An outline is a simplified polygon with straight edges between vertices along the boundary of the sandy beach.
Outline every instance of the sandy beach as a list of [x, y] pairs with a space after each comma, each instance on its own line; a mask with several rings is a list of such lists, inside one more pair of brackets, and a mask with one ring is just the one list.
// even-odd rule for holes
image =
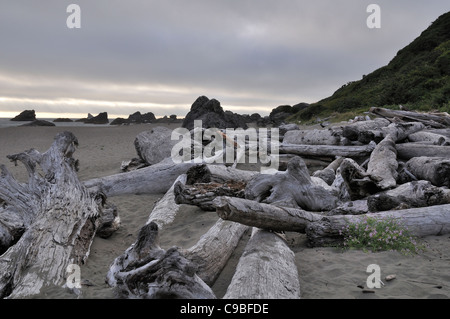
[[[391, 251], [372, 253], [355, 250], [343, 251], [333, 247], [319, 248], [307, 248], [304, 234], [286, 233], [288, 244], [295, 253], [300, 282], [301, 298], [308, 299], [342, 299], [389, 298], [406, 299], [450, 298], [450, 235], [426, 237], [422, 239], [427, 246], [426, 251], [414, 256], [407, 256]], [[151, 124], [102, 127], [16, 127], [0, 128], [0, 164], [5, 164], [15, 177], [22, 181], [26, 179], [26, 172], [23, 166], [10, 163], [6, 156], [34, 148], [41, 152], [47, 151], [58, 131], [71, 130], [79, 140], [79, 146], [73, 157], [80, 160], [79, 180], [83, 181], [98, 177], [120, 173], [120, 163], [137, 156], [133, 143], [136, 135], [155, 126]], [[135, 241], [138, 231], [146, 222], [155, 203], [163, 194], [133, 195], [110, 197], [109, 201], [117, 206], [121, 220], [121, 228], [108, 239], [96, 238], [91, 247], [91, 254], [87, 262], [81, 269], [82, 280], [88, 280], [92, 285], [82, 287], [80, 298], [114, 298], [113, 290], [104, 283], [106, 274], [112, 261]], [[166, 249], [172, 246], [190, 248], [218, 219], [216, 212], [205, 212], [195, 207], [184, 205], [184, 208], [172, 225], [168, 226], [161, 235], [161, 246]], [[224, 295], [240, 256], [250, 235], [247, 232], [224, 270], [212, 288], [219, 299]], [[371, 292], [365, 292], [366, 280], [370, 274], [365, 271], [370, 264], [379, 265], [384, 286]], [[62, 294], [61, 290], [55, 291], [43, 291], [39, 298], [77, 298], [72, 294]], [[388, 282], [383, 279], [390, 274], [396, 274], [396, 279]], [[179, 124], [163, 124], [174, 129]]]

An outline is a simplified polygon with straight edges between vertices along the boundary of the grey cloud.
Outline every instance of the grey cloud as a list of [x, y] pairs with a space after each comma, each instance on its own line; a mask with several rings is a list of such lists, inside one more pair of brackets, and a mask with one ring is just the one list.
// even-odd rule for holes
[[[302, 101], [314, 102], [331, 94], [344, 83], [357, 79], [388, 63], [399, 50], [410, 42], [433, 21], [448, 10], [450, 6], [443, 1], [405, 0], [394, 1], [383, 0], [375, 1], [382, 7], [382, 29], [369, 31], [365, 23], [368, 14], [365, 9], [370, 2], [357, 0], [288, 1], [248, 0], [217, 1], [193, 0], [124, 1], [86, 0], [71, 1], [49, 0], [43, 2], [19, 0], [2, 3], [0, 14], [0, 38], [2, 42], [0, 53], [0, 78], [28, 78], [32, 84], [21, 85], [20, 81], [4, 85], [0, 92], [0, 96], [48, 99], [66, 98], [162, 104], [187, 106], [177, 110], [184, 112], [199, 94], [219, 98], [223, 105], [248, 106], [251, 114], [251, 107], [265, 107], [269, 110], [279, 104], [294, 104]], [[66, 27], [66, 6], [73, 2], [81, 6], [81, 30], [71, 30]], [[175, 87], [173, 91], [149, 92], [130, 89], [134, 86], [147, 87]], [[6, 108], [0, 102], [0, 111]]]

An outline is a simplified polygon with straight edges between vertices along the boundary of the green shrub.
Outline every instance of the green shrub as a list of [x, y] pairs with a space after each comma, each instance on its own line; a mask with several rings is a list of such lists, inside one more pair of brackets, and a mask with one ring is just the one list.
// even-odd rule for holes
[[378, 251], [393, 250], [398, 251], [404, 254], [415, 254], [421, 251], [425, 250], [425, 246], [419, 243], [415, 237], [411, 235], [409, 229], [397, 219], [389, 217], [379, 218], [365, 216], [362, 220], [356, 223], [350, 223], [341, 230], [341, 233], [344, 237], [344, 248], [354, 248], [373, 251], [374, 252]]

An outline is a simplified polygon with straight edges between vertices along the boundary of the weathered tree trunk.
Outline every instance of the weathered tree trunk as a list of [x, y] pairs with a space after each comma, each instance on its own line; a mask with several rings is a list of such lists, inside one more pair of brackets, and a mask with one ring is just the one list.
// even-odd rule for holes
[[377, 115], [388, 118], [397, 118], [402, 119], [406, 121], [416, 121], [435, 128], [445, 128], [446, 126], [450, 126], [450, 116], [445, 113], [436, 113], [432, 114], [424, 113], [420, 113], [408, 111], [404, 111], [392, 110], [383, 108], [375, 107], [370, 108], [370, 112]]
[[[65, 283], [67, 267], [71, 264], [79, 265], [85, 261], [88, 256], [91, 243], [100, 223], [99, 218], [104, 197], [93, 197], [79, 181], [75, 169], [77, 162], [71, 157], [78, 142], [75, 136], [70, 131], [57, 134], [49, 150], [42, 154], [35, 150], [31, 150], [7, 157], [14, 161], [21, 161], [25, 166], [30, 177], [27, 184], [18, 183], [5, 168], [1, 167], [2, 173], [0, 177], [0, 197], [18, 214], [22, 215], [26, 229], [21, 238], [0, 257], [0, 297], [7, 297], [11, 298], [26, 297], [38, 294], [43, 287], [55, 285], [60, 287]], [[39, 165], [42, 171], [42, 176], [37, 170]]]
[[450, 233], [450, 204], [441, 205], [426, 207], [387, 211], [374, 213], [370, 213], [363, 215], [340, 215], [323, 217], [321, 220], [310, 223], [306, 229], [306, 233], [308, 240], [308, 245], [312, 247], [341, 244], [343, 240], [343, 234], [341, 233], [345, 226], [351, 223], [361, 222], [364, 216], [379, 218], [385, 218], [387, 217], [397, 219], [408, 228], [412, 235], [419, 237], [438, 235], [442, 235]]
[[271, 203], [275, 205], [281, 206], [298, 208], [299, 207], [307, 210], [316, 211], [330, 210], [336, 206], [337, 200], [337, 196], [323, 187], [313, 183], [308, 170], [303, 160], [299, 157], [294, 157], [288, 164], [288, 168], [285, 172], [272, 175], [263, 174], [256, 176], [248, 182], [245, 191], [245, 198], [265, 203]]
[[377, 185], [376, 181], [372, 180], [371, 176], [353, 160], [349, 158], [347, 158], [342, 161], [340, 168], [340, 173], [344, 181], [347, 190], [351, 200], [361, 199], [369, 195], [374, 194], [380, 191], [379, 187]]
[[264, 230], [254, 228], [250, 239], [243, 254], [240, 259], [235, 273], [223, 299], [300, 299], [300, 287], [294, 253], [287, 245], [284, 239], [275, 233]]
[[372, 180], [376, 181], [377, 186], [382, 190], [388, 189], [396, 186], [398, 162], [397, 161], [397, 155], [394, 138], [389, 134], [377, 145], [371, 155], [369, 160], [367, 172], [371, 177]]
[[222, 219], [237, 222], [246, 225], [276, 231], [290, 231], [304, 233], [308, 223], [320, 220], [323, 216], [319, 214], [306, 211], [297, 208], [285, 207], [281, 207], [270, 204], [259, 203], [252, 200], [229, 197], [217, 197], [213, 202], [216, 207], [216, 212]]
[[450, 138], [443, 135], [438, 134], [429, 132], [421, 131], [409, 135], [407, 139], [411, 142], [429, 142], [434, 145], [446, 146], [450, 146]]
[[407, 160], [411, 159], [415, 157], [420, 157], [425, 155], [431, 157], [443, 157], [450, 158], [450, 146], [429, 145], [425, 145], [420, 143], [400, 143], [396, 144], [397, 155], [399, 159]]
[[209, 287], [196, 274], [197, 268], [194, 263], [182, 255], [176, 246], [165, 251], [159, 247], [159, 240], [158, 227], [156, 223], [151, 222], [140, 229], [136, 243], [130, 247], [120, 256], [116, 258], [107, 275], [107, 282], [110, 286], [115, 287], [118, 294], [121, 297], [136, 299], [178, 298], [197, 299], [215, 299], [215, 295]]
[[360, 121], [347, 125], [343, 126], [342, 136], [352, 141], [357, 141], [364, 132], [378, 130], [389, 125], [390, 121], [381, 118], [377, 118], [369, 121]]
[[0, 255], [4, 253], [9, 247], [19, 240], [28, 225], [26, 224], [22, 214], [18, 214], [16, 211], [9, 207], [0, 207]]
[[315, 129], [313, 130], [293, 130], [286, 132], [283, 139], [283, 143], [288, 144], [313, 145], [340, 145], [341, 143], [340, 138], [341, 134], [337, 130], [327, 129]]
[[187, 185], [180, 182], [176, 183], [174, 188], [175, 202], [178, 204], [185, 204], [197, 206], [206, 211], [215, 211], [215, 208], [212, 202], [217, 196], [227, 196], [243, 198], [245, 197], [244, 191], [245, 189], [246, 183], [241, 181], [230, 181], [223, 183], [196, 183], [192, 185]]
[[186, 180], [186, 174], [182, 174], [177, 178], [173, 184], [161, 199], [158, 200], [150, 214], [147, 224], [154, 221], [158, 226], [159, 230], [163, 229], [165, 226], [171, 224], [174, 220], [179, 211], [180, 207], [175, 201], [175, 197], [174, 190], [176, 184], [179, 183], [185, 184]]
[[328, 156], [333, 158], [337, 156], [348, 157], [362, 157], [369, 156], [375, 147], [376, 144], [371, 142], [367, 145], [361, 146], [346, 146], [324, 145], [302, 145], [286, 144], [284, 143], [280, 144], [279, 149], [280, 153], [289, 154], [294, 154], [302, 156]]
[[108, 197], [113, 196], [129, 194], [164, 194], [172, 185], [179, 175], [186, 173], [188, 169], [197, 164], [191, 163], [184, 163], [174, 164], [170, 158], [166, 160], [154, 165], [137, 170], [94, 179], [86, 181], [82, 184], [91, 191], [102, 192]]
[[[418, 179], [427, 180], [437, 186], [445, 186], [450, 187], [450, 157], [442, 158], [444, 157], [434, 157], [422, 156], [420, 157], [415, 157], [411, 159], [405, 164], [404, 169], [414, 176]], [[406, 181], [411, 180], [407, 174], [401, 173], [402, 180]]]
[[369, 210], [373, 212], [380, 211], [384, 211], [396, 209], [401, 209], [417, 207], [423, 207], [436, 205], [449, 204], [450, 202], [450, 190], [434, 186], [428, 181], [420, 180], [422, 181], [416, 181], [403, 184], [391, 190], [373, 195], [368, 197], [367, 202]]
[[188, 249], [183, 252], [185, 256], [196, 264], [198, 268], [197, 274], [207, 285], [212, 286], [237, 246], [242, 236], [249, 227], [245, 225], [219, 219], [200, 239], [194, 246]]

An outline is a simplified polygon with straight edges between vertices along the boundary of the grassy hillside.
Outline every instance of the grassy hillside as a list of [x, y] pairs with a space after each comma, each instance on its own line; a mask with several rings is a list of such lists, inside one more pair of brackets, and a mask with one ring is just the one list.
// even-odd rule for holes
[[450, 112], [450, 11], [440, 17], [414, 41], [398, 52], [388, 65], [378, 69], [360, 80], [348, 83], [340, 88], [331, 96], [309, 106], [289, 118], [292, 121], [307, 121], [316, 117], [324, 117], [333, 115], [337, 118], [344, 113], [348, 116], [356, 115], [368, 110], [372, 106], [395, 108], [400, 104], [412, 110], [426, 111], [435, 110]]

